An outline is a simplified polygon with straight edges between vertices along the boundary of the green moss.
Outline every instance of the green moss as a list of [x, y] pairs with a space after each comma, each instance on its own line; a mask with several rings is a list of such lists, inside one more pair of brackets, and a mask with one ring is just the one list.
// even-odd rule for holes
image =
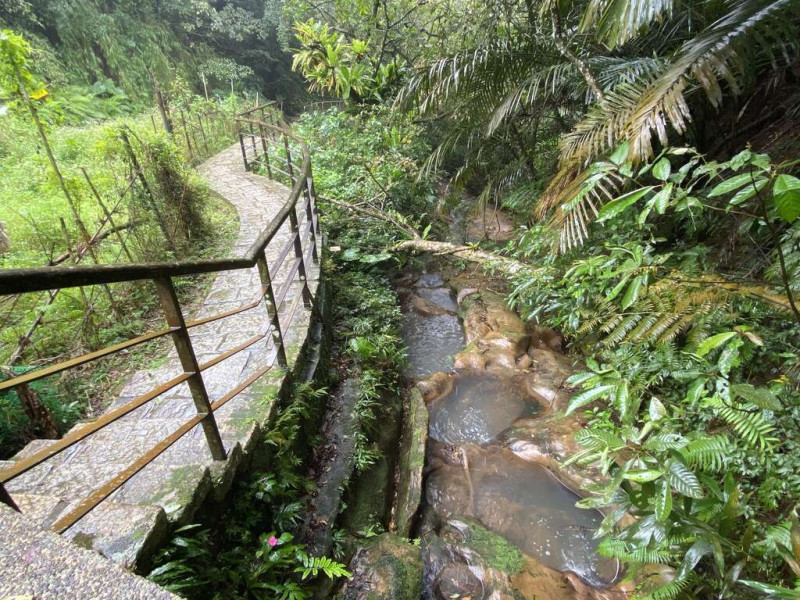
[[521, 551], [504, 538], [488, 530], [474, 521], [468, 520], [469, 528], [464, 544], [482, 557], [490, 567], [512, 575], [521, 572], [524, 567], [525, 561]]

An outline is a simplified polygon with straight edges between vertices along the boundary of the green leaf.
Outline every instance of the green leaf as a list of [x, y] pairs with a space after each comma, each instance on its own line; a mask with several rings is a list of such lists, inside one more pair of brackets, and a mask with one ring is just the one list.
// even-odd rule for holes
[[726, 332], [717, 334], [706, 339], [700, 344], [699, 344], [695, 353], [698, 356], [702, 357], [718, 347], [724, 344], [737, 335], [736, 332]]
[[671, 196], [673, 188], [673, 184], [670, 182], [658, 192], [655, 195], [651, 200], [652, 205], [654, 206], [659, 214], [664, 214], [668, 206]]
[[730, 178], [715, 186], [709, 194], [709, 197], [714, 197], [724, 195], [738, 189], [752, 181], [753, 177], [749, 172]]
[[621, 302], [622, 309], [626, 309], [636, 302], [645, 279], [646, 275], [640, 275], [635, 277], [628, 286]]
[[661, 401], [657, 397], [652, 397], [650, 402], [649, 409], [649, 416], [652, 421], [658, 421], [666, 416], [666, 409]]
[[619, 146], [609, 158], [610, 161], [616, 165], [619, 166], [623, 165], [626, 161], [628, 156], [629, 150], [629, 146], [628, 142], [625, 142]]
[[671, 460], [668, 464], [668, 480], [673, 489], [679, 493], [687, 497], [699, 499], [703, 498], [703, 492], [699, 481], [695, 475], [688, 467], [678, 460]]
[[574, 396], [571, 400], [567, 408], [566, 413], [567, 415], [601, 397], [607, 395], [616, 389], [617, 386], [613, 385], [602, 385], [585, 391]]
[[779, 600], [793, 600], [800, 599], [800, 590], [793, 590], [750, 580], [739, 580], [739, 583], [764, 594], [769, 598]]
[[758, 177], [753, 184], [742, 188], [733, 196], [729, 202], [729, 205], [736, 206], [741, 204], [753, 196], [762, 189], [770, 180], [764, 177]]
[[783, 407], [777, 397], [767, 388], [757, 388], [750, 384], [743, 383], [741, 384], [735, 384], [731, 386], [731, 392], [735, 395], [742, 398], [751, 403], [763, 409], [774, 410], [779, 410]]
[[654, 499], [654, 511], [657, 520], [663, 522], [667, 520], [672, 510], [672, 494], [671, 489], [668, 483], [664, 481], [660, 483]]
[[688, 576], [694, 569], [701, 559], [705, 556], [712, 554], [714, 550], [713, 545], [708, 541], [704, 539], [699, 539], [692, 545], [686, 553], [680, 568], [677, 572], [676, 579], [682, 579]]
[[779, 175], [776, 179], [773, 191], [773, 198], [777, 209], [782, 219], [789, 223], [794, 222], [800, 215], [800, 180], [796, 177], [788, 175]]
[[652, 185], [625, 194], [607, 203], [599, 210], [598, 215], [597, 222], [603, 222], [612, 218], [633, 204], [653, 189]]
[[665, 157], [659, 160], [653, 167], [653, 176], [662, 181], [666, 181], [669, 177], [671, 173], [671, 164], [669, 160]]
[[639, 483], [643, 483], [653, 481], [659, 478], [663, 475], [663, 471], [659, 469], [643, 469], [641, 470], [629, 471], [625, 473], [624, 478]]

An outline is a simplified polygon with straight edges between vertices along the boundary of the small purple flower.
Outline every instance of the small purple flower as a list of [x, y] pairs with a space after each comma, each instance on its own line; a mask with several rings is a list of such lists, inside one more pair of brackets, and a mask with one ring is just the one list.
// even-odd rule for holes
[[277, 545], [278, 541], [276, 537], [275, 536], [271, 536], [268, 541], [268, 543], [271, 547], [275, 547]]

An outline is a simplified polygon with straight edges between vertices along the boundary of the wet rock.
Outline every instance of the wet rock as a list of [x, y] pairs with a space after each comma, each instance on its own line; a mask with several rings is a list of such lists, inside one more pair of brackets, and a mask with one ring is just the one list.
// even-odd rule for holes
[[429, 288], [433, 288], [442, 287], [445, 282], [441, 274], [437, 272], [431, 273], [424, 273], [416, 280], [415, 285], [416, 287]]
[[442, 466], [449, 465], [455, 465], [459, 466], [463, 465], [464, 457], [461, 447], [441, 442], [429, 437], [426, 449], [426, 471], [432, 471]]
[[478, 288], [472, 287], [467, 287], [459, 291], [457, 295], [457, 305], [461, 305], [467, 297], [472, 295], [478, 292]]
[[473, 517], [489, 530], [551, 569], [576, 572], [582, 580], [597, 586], [603, 586], [614, 579], [617, 573], [617, 563], [597, 556], [595, 552], [597, 543], [592, 536], [602, 520], [601, 513], [577, 508], [575, 504], [580, 498], [539, 464], [525, 463], [508, 450], [500, 447], [482, 447], [472, 445], [463, 447], [463, 465], [440, 467], [429, 476], [426, 498], [441, 522], [449, 522], [460, 515]]
[[447, 315], [452, 313], [437, 304], [418, 295], [413, 294], [408, 297], [407, 302], [410, 309], [419, 315], [429, 317]]
[[453, 387], [453, 377], [447, 373], [437, 372], [426, 379], [417, 383], [416, 387], [420, 392], [426, 404], [434, 401], [449, 393]]
[[516, 364], [516, 368], [523, 371], [529, 369], [533, 363], [531, 358], [526, 354], [525, 354], [518, 358]]
[[421, 500], [422, 492], [422, 478], [424, 465], [428, 426], [428, 413], [421, 393], [416, 389], [412, 389], [409, 395], [406, 414], [404, 421], [398, 465], [398, 483], [396, 503], [395, 520], [397, 534], [403, 537], [408, 537]]
[[369, 540], [357, 550], [348, 568], [353, 576], [345, 581], [335, 597], [340, 600], [418, 600], [422, 592], [422, 562], [420, 549], [411, 544], [404, 542], [395, 535], [385, 533]]
[[562, 354], [564, 350], [564, 339], [559, 333], [552, 329], [533, 324], [529, 324], [528, 328], [531, 335], [531, 348], [548, 349]]
[[466, 336], [471, 345], [456, 357], [456, 367], [493, 370], [499, 374], [505, 370], [516, 369], [518, 358], [524, 355], [530, 344], [530, 336], [525, 325], [517, 315], [506, 306], [502, 299], [492, 294], [483, 294], [477, 299], [464, 301], [465, 312], [464, 323]]
[[457, 355], [454, 364], [454, 368], [457, 369], [479, 371], [483, 370], [486, 365], [486, 361], [482, 354], [475, 350], [466, 352], [462, 352]]
[[467, 224], [466, 231], [466, 240], [471, 243], [486, 240], [501, 242], [510, 241], [514, 236], [515, 224], [509, 215], [504, 211], [500, 209], [487, 208], [486, 210], [472, 216]]
[[426, 487], [426, 500], [440, 519], [445, 519], [453, 515], [472, 515], [472, 489], [465, 470], [458, 466], [444, 466], [429, 474]]
[[574, 437], [575, 432], [581, 430], [585, 425], [585, 419], [580, 414], [574, 414], [567, 417], [559, 416], [543, 419], [526, 418], [518, 420], [512, 428], [503, 433], [500, 443], [510, 449], [516, 456], [525, 461], [539, 464], [553, 471], [572, 488], [582, 488], [605, 479], [598, 469], [588, 466], [578, 467], [574, 465], [564, 466], [564, 462], [580, 449]]
[[482, 600], [485, 596], [485, 589], [482, 580], [478, 578], [468, 566], [461, 564], [449, 565], [440, 571], [434, 583], [435, 594], [438, 600], [453, 600], [457, 599], [472, 600]]

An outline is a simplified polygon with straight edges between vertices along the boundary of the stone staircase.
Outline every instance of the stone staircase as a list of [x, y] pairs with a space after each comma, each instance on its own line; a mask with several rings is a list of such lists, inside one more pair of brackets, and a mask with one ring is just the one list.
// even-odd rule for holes
[[[227, 455], [225, 461], [213, 461], [201, 426], [196, 426], [63, 534], [83, 547], [95, 550], [133, 570], [161, 544], [170, 527], [187, 524], [206, 499], [223, 500], [238, 470], [252, 461], [263, 427], [270, 421], [284, 373], [275, 367], [234, 398], [214, 412]], [[197, 413], [185, 382], [9, 482], [6, 487], [26, 518], [45, 528], [172, 433]], [[235, 206], [240, 216], [240, 230], [233, 253], [239, 254], [252, 243], [287, 200], [290, 191], [283, 185], [245, 172], [238, 144], [207, 161], [198, 170], [207, 177], [212, 188]], [[204, 363], [267, 331], [268, 317], [263, 306], [189, 330], [198, 363]], [[212, 403], [274, 360], [276, 350], [269, 336], [204, 371], [203, 380]], [[256, 268], [220, 273], [202, 305], [185, 317], [198, 320], [247, 304], [260, 294], [261, 282]], [[161, 365], [133, 373], [111, 405], [110, 410], [183, 373], [175, 350], [171, 350]], [[300, 303], [284, 337], [289, 369], [294, 366], [311, 321], [311, 312]], [[288, 221], [267, 249], [267, 262], [273, 261], [290, 234]], [[0, 470], [52, 443], [48, 440], [34, 440], [10, 461], [0, 462]], [[289, 308], [303, 287], [301, 281], [292, 283], [284, 305]], [[308, 263], [310, 288], [316, 293], [318, 268]], [[271, 275], [278, 287], [284, 282], [287, 268]]]

